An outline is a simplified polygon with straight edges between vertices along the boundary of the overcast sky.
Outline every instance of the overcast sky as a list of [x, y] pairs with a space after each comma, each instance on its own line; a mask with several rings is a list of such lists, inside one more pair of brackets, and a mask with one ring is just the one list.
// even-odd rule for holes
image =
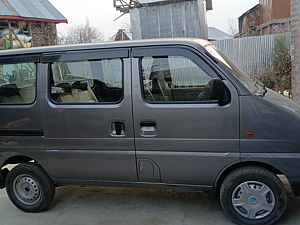
[[[104, 34], [107, 39], [115, 34], [125, 21], [129, 23], [130, 19], [129, 15], [125, 15], [116, 21], [112, 21], [122, 14], [113, 7], [113, 0], [49, 0], [67, 19], [69, 23], [67, 24], [58, 24], [58, 31], [64, 34], [67, 33], [69, 27], [75, 25], [85, 24], [86, 18], [88, 17], [91, 26], [99, 28]], [[232, 19], [236, 19], [245, 12], [259, 3], [259, 0], [213, 0], [213, 10], [207, 12], [208, 26], [213, 26], [228, 33], [228, 20]]]

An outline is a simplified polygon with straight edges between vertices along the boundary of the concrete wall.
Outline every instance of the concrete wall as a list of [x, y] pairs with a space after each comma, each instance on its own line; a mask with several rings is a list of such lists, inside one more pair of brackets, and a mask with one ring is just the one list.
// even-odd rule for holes
[[291, 46], [292, 66], [292, 95], [294, 99], [295, 100], [300, 103], [300, 1], [298, 0], [291, 0]]
[[193, 0], [191, 1], [186, 1], [169, 4], [168, 3], [162, 4], [154, 4], [156, 3], [149, 4], [145, 7], [141, 8], [135, 8], [130, 10], [131, 23], [131, 27], [133, 32], [133, 39], [165, 38], [180, 37], [190, 37], [207, 39], [208, 36], [205, 5], [203, 0]]

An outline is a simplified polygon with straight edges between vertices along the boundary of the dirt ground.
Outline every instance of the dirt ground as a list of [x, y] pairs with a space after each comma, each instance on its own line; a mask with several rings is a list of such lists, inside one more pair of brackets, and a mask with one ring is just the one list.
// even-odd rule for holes
[[[16, 208], [7, 197], [5, 189], [0, 190], [0, 225], [13, 225], [17, 224], [24, 225], [37, 225], [41, 224], [46, 225], [87, 225], [89, 224], [102, 225], [179, 225], [219, 224], [226, 225], [233, 224], [224, 214], [218, 201], [212, 206], [209, 195], [202, 193], [184, 192], [160, 190], [138, 189], [116, 188], [86, 187], [69, 186], [56, 188], [56, 195], [52, 204], [49, 209], [41, 213], [25, 213]], [[300, 197], [293, 197], [289, 190], [288, 201], [288, 206], [286, 212], [283, 217], [277, 224], [292, 225], [299, 224], [300, 218]]]

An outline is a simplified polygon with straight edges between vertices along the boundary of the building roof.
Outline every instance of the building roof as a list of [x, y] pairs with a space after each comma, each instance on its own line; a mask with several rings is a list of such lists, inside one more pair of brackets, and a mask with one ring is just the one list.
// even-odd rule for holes
[[0, 19], [24, 20], [41, 21], [47, 22], [62, 23], [68, 23], [67, 19], [63, 15], [47, 0], [0, 0]]
[[[137, 1], [143, 5], [146, 4], [150, 5], [148, 6], [155, 5], [159, 5], [163, 3], [167, 4], [178, 3], [176, 2], [198, 1], [196, 0], [139, 0]], [[202, 1], [206, 1], [206, 8], [207, 12], [209, 10], [213, 10], [212, 1], [214, 0], [204, 0]]]
[[256, 5], [242, 14], [239, 18], [238, 16], [238, 19], [245, 16], [247, 14], [257, 7], [261, 5], [259, 4]]
[[128, 30], [124, 29], [126, 30], [123, 30], [123, 33], [127, 35], [126, 36], [130, 39], [128, 40], [132, 40], [132, 31]]
[[132, 31], [124, 29], [119, 29], [116, 35], [115, 36], [114, 41], [121, 41], [128, 40], [132, 40]]
[[221, 40], [234, 38], [229, 34], [224, 32], [214, 27], [208, 27], [208, 40], [214, 41], [217, 40]]

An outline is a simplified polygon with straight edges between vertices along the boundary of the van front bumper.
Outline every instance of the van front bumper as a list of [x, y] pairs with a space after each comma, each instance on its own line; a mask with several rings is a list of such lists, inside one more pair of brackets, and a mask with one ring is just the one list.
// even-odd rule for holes
[[295, 195], [293, 196], [300, 196], [300, 182], [298, 179], [297, 181], [289, 180], [290, 185], [292, 189], [293, 194]]

